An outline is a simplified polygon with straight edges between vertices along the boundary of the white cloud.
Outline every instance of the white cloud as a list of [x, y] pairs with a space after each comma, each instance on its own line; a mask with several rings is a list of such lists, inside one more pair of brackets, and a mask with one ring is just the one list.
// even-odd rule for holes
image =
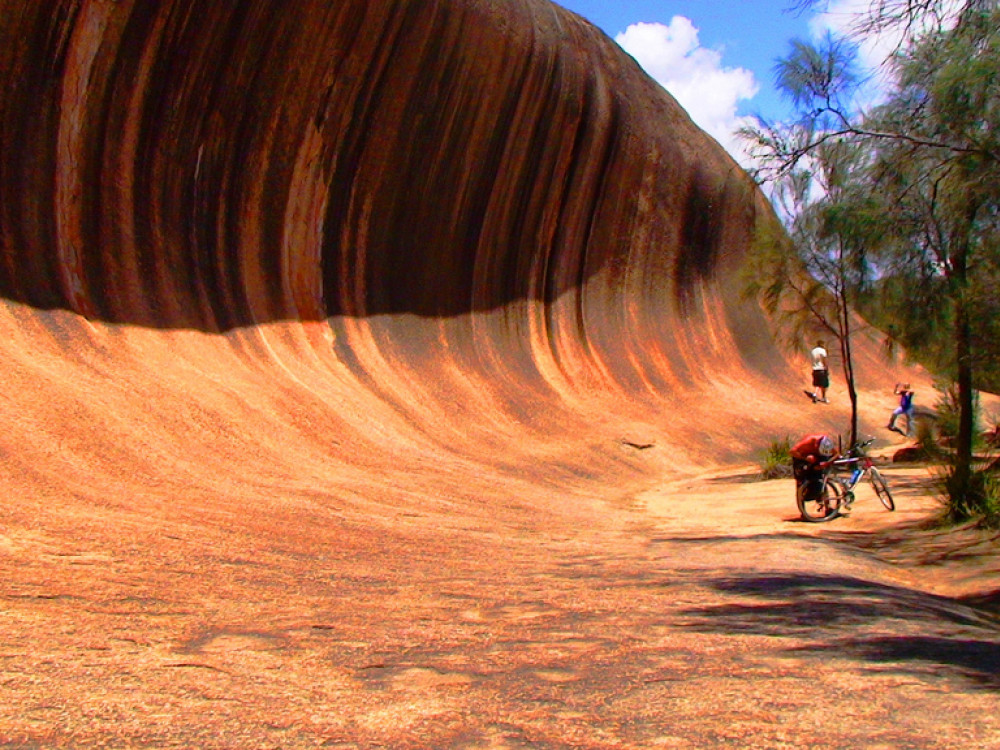
[[640, 64], [646, 72], [672, 94], [700, 127], [714, 137], [741, 163], [748, 163], [737, 138], [732, 134], [740, 127], [753, 119], [737, 116], [738, 102], [751, 99], [758, 93], [759, 87], [752, 72], [742, 68], [723, 67], [721, 52], [700, 46], [697, 29], [689, 19], [674, 15], [669, 25], [658, 23], [636, 23], [615, 37], [618, 44]]

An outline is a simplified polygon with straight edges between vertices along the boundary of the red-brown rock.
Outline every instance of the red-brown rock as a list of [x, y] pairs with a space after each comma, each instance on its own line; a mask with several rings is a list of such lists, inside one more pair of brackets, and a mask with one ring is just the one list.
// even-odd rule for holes
[[[806, 364], [777, 348], [759, 306], [744, 298], [741, 273], [756, 227], [774, 227], [774, 214], [744, 172], [615, 44], [587, 22], [544, 0], [0, 0], [0, 458], [0, 746], [31, 747], [704, 747], [738, 743], [732, 732], [768, 746], [805, 746], [856, 701], [817, 704], [814, 697], [865, 693], [865, 720], [837, 721], [846, 746], [860, 746], [873, 731], [885, 746], [914, 745], [940, 715], [954, 722], [941, 741], [994, 739], [988, 691], [920, 684], [898, 703], [873, 671], [859, 687], [863, 647], [835, 660], [794, 652], [831, 639], [830, 623], [796, 612], [794, 642], [784, 642], [780, 622], [751, 633], [739, 622], [738, 608], [768, 592], [718, 583], [817, 556], [773, 551], [767, 542], [671, 543], [642, 511], [649, 486], [751, 458], [771, 440], [845, 424], [846, 398], [821, 408], [801, 398]], [[940, 606], [872, 584], [863, 605], [925, 626], [936, 637], [948, 624]], [[850, 596], [856, 576], [880, 577], [880, 567], [829, 559], [822, 578]], [[874, 347], [858, 346], [860, 371], [876, 373]], [[863, 393], [892, 391], [888, 375], [862, 384]], [[801, 604], [794, 573], [781, 590]], [[720, 522], [708, 504], [699, 529]], [[911, 706], [913, 726], [894, 723]], [[716, 619], [720, 596], [733, 607]]]

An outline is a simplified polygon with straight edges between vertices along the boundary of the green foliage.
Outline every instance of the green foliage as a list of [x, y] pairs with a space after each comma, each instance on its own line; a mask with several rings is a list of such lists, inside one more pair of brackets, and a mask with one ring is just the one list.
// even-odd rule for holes
[[793, 273], [792, 269], [795, 256], [788, 237], [782, 226], [776, 221], [758, 221], [755, 226], [748, 263], [743, 270], [745, 295], [750, 298], [759, 299], [767, 311], [772, 314], [777, 314], [780, 309], [787, 278], [794, 273], [801, 273], [802, 269], [796, 265]]
[[950, 523], [963, 523], [974, 520], [978, 525], [988, 528], [1000, 528], [1000, 476], [995, 469], [987, 467], [978, 467], [973, 470], [964, 490], [956, 485], [956, 468], [953, 464], [948, 469], [942, 481], [946, 509], [944, 518]]
[[747, 296], [758, 299], [766, 311], [778, 321], [784, 343], [792, 348], [801, 346], [803, 340], [813, 339], [817, 328], [826, 330], [822, 320], [835, 320], [828, 290], [817, 280], [809, 274], [796, 247], [782, 229], [779, 237], [770, 226], [756, 232], [749, 261], [745, 269], [745, 292]]
[[[837, 227], [865, 227], [865, 223], [845, 209], [839, 210], [839, 199], [846, 186], [845, 176], [857, 168], [859, 153], [850, 143], [830, 142], [816, 149], [807, 165], [787, 170], [775, 185], [775, 194], [790, 222], [787, 237], [780, 239], [771, 236], [770, 226], [756, 229], [749, 267], [747, 293], [757, 297], [779, 323], [780, 334], [789, 347], [801, 347], [804, 341], [836, 339], [842, 362], [843, 373], [852, 407], [851, 440], [856, 438], [858, 416], [851, 341], [854, 319], [850, 312], [856, 292], [865, 277], [864, 243], [858, 232], [836, 231]], [[834, 69], [816, 59], [816, 64], [829, 73]]]
[[1000, 291], [1000, 249], [1000, 236], [988, 238], [995, 251], [978, 253], [979, 265], [970, 285], [970, 296], [975, 300], [972, 318], [972, 329], [974, 364], [976, 375], [975, 386], [981, 390], [1000, 394]]
[[[971, 477], [977, 387], [1000, 388], [1000, 197], [1000, 4], [994, 0], [902, 2], [871, 3], [868, 14], [859, 14], [855, 29], [871, 35], [892, 28], [906, 37], [885, 64], [893, 76], [880, 104], [867, 112], [853, 97], [852, 48], [828, 38], [815, 46], [794, 42], [790, 55], [778, 64], [778, 81], [796, 105], [801, 118], [793, 126], [767, 125], [744, 131], [759, 162], [755, 177], [775, 183], [778, 199], [792, 197], [790, 229], [803, 269], [837, 299], [863, 303], [878, 315], [888, 334], [958, 385], [943, 405], [942, 433], [952, 438], [955, 466], [948, 488], [958, 508], [979, 490]], [[814, 287], [798, 284], [803, 308], [811, 308]], [[818, 176], [820, 191], [808, 189]], [[941, 22], [942, 15], [953, 15], [952, 22]]]
[[[857, 81], [854, 61], [856, 57], [857, 45], [828, 33], [816, 46], [798, 39], [792, 40], [788, 56], [778, 61], [776, 68], [776, 81], [778, 88], [790, 98], [797, 109], [811, 113], [825, 106], [835, 106], [844, 100], [849, 99]], [[827, 123], [819, 123], [821, 127]]]
[[792, 460], [790, 452], [791, 448], [791, 441], [790, 436], [780, 440], [772, 440], [766, 451], [760, 475], [761, 479], [766, 480], [791, 476]]
[[948, 336], [954, 329], [954, 321], [942, 279], [931, 277], [915, 282], [900, 275], [886, 275], [868, 287], [858, 296], [858, 310], [871, 324], [884, 333], [887, 351], [893, 355], [900, 348], [905, 350], [908, 358], [923, 365], [941, 377], [954, 380], [956, 371], [954, 342]]
[[915, 439], [916, 443], [924, 457], [929, 458], [939, 458], [942, 454], [936, 433], [934, 420], [923, 418], [917, 418], [915, 426]]
[[[967, 479], [960, 479], [955, 454], [942, 452], [939, 447], [936, 454], [945, 459], [947, 468], [942, 483], [946, 520], [951, 523], [963, 523], [971, 521], [988, 528], [1000, 528], [1000, 471], [995, 460], [984, 465], [971, 468]], [[941, 442], [946, 444], [953, 443], [957, 434], [960, 415], [957, 392], [954, 384], [936, 384], [934, 384], [940, 395], [936, 405]], [[981, 414], [980, 401], [976, 392], [973, 404], [974, 410], [974, 446], [983, 449], [982, 434], [979, 429]], [[996, 418], [990, 415], [994, 430]]]
[[[947, 383], [935, 382], [934, 386], [939, 395], [935, 405], [938, 433], [942, 442], [953, 445], [958, 436], [961, 413], [958, 390], [954, 383]], [[973, 402], [973, 426], [974, 436], [978, 439], [979, 431], [978, 427], [980, 419], [980, 403], [978, 393], [974, 393]], [[979, 441], [974, 440], [974, 444]]]

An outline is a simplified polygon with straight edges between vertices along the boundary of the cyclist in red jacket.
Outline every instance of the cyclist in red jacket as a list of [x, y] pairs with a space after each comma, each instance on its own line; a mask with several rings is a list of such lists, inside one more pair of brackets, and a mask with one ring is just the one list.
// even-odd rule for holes
[[826, 434], [812, 434], [804, 437], [794, 446], [789, 450], [792, 458], [793, 474], [799, 486], [811, 481], [822, 479], [823, 472], [839, 454], [832, 439]]
[[824, 434], [815, 434], [806, 436], [790, 449], [790, 453], [793, 459], [801, 460], [813, 466], [826, 463], [837, 455], [837, 451], [831, 438]]

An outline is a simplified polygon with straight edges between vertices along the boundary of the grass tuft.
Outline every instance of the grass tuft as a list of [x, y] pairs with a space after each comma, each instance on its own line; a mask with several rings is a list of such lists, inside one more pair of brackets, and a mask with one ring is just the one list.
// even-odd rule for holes
[[942, 493], [944, 497], [946, 521], [956, 524], [972, 521], [982, 528], [1000, 529], [1000, 474], [995, 461], [993, 464], [972, 469], [968, 490], [963, 497], [957, 491], [955, 484], [955, 466], [949, 466], [942, 480]]
[[767, 480], [792, 476], [791, 440], [788, 436], [781, 440], [772, 440], [766, 451], [761, 469], [760, 479]]

